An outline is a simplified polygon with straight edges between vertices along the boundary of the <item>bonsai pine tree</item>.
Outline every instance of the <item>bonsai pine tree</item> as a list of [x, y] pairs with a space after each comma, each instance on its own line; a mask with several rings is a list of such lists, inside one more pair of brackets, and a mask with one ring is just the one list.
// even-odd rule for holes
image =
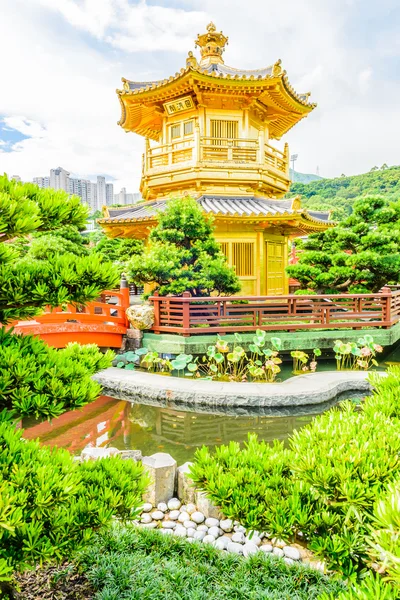
[[[69, 197], [65, 192], [48, 189], [43, 190], [32, 184], [24, 184], [10, 180], [4, 175], [0, 180], [0, 302], [0, 323], [6, 324], [16, 319], [29, 318], [36, 315], [47, 305], [56, 306], [66, 303], [82, 303], [95, 299], [102, 290], [114, 286], [118, 279], [118, 273], [112, 269], [109, 263], [104, 264], [100, 257], [95, 255], [85, 256], [84, 246], [79, 252], [79, 244], [66, 236], [65, 227], [69, 228], [70, 238], [74, 229], [84, 229], [88, 214], [88, 209], [82, 205], [77, 197]], [[47, 232], [43, 237], [38, 237], [27, 245], [27, 252], [21, 252], [21, 243], [16, 241], [23, 236], [33, 235], [39, 232]], [[57, 239], [57, 233], [62, 227], [64, 235]]]
[[288, 274], [299, 281], [303, 289], [314, 290], [319, 293], [373, 293], [379, 291], [385, 284], [396, 284], [400, 282], [400, 201], [388, 203], [383, 197], [367, 197], [355, 201], [352, 215], [336, 226], [322, 233], [312, 234], [302, 245], [302, 250], [298, 263], [287, 268]]
[[211, 218], [204, 215], [196, 201], [191, 198], [169, 200], [165, 211], [159, 214], [158, 224], [151, 232], [149, 242], [142, 255], [134, 256], [128, 264], [130, 277], [137, 284], [154, 283], [160, 295], [180, 295], [188, 290], [192, 296], [207, 296], [215, 292], [219, 294], [231, 295], [240, 291], [239, 281], [233, 269], [228, 265], [219, 245], [214, 238]]

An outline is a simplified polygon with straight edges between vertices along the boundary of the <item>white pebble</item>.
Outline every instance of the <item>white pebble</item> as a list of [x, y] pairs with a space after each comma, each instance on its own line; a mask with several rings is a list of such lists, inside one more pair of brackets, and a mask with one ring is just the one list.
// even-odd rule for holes
[[203, 543], [207, 543], [210, 544], [214, 542], [215, 542], [216, 538], [212, 535], [206, 535], [203, 539]]
[[260, 550], [266, 553], [269, 553], [273, 551], [273, 546], [270, 544], [267, 544], [260, 546]]
[[233, 528], [233, 521], [230, 519], [224, 519], [220, 521], [220, 528], [225, 532], [231, 532]]
[[171, 529], [160, 529], [159, 532], [163, 534], [169, 535], [173, 535], [173, 530]]
[[153, 519], [152, 520], [152, 516], [148, 513], [143, 513], [141, 519], [141, 523], [145, 524], [147, 523], [151, 523]]
[[177, 498], [173, 498], [168, 501], [168, 509], [172, 511], [174, 511], [180, 509], [181, 505], [181, 501]]
[[260, 546], [261, 544], [261, 540], [258, 536], [254, 535], [252, 537], [248, 536], [245, 537], [245, 543], [252, 543], [256, 545], [256, 546]]
[[180, 512], [179, 510], [172, 510], [169, 514], [169, 519], [172, 520], [176, 521], [178, 519]]
[[195, 533], [196, 533], [196, 529], [192, 528], [188, 528], [187, 531], [187, 537], [189, 538], [193, 538]]
[[279, 557], [283, 557], [284, 555], [283, 549], [276, 547], [274, 548], [273, 549], [273, 554]]
[[197, 540], [203, 540], [206, 535], [206, 532], [202, 531], [196, 530], [193, 536], [194, 539]]
[[186, 508], [187, 509], [186, 505], [181, 505], [180, 510], [183, 512], [187, 512]]
[[252, 555], [258, 552], [258, 547], [256, 544], [249, 542], [248, 542], [243, 545], [243, 553], [245, 557]]
[[183, 523], [190, 520], [190, 515], [185, 511], [181, 511], [178, 517], [178, 521], [182, 523]]
[[149, 529], [155, 529], [157, 526], [157, 522], [153, 521], [150, 523], [140, 524], [141, 529], [142, 528]]
[[232, 535], [232, 542], [242, 544], [244, 543], [245, 537], [243, 533], [241, 532], [237, 532]]
[[296, 562], [292, 559], [285, 556], [284, 558], [284, 562], [289, 565], [291, 565], [295, 563]]
[[142, 508], [142, 511], [145, 512], [149, 512], [153, 509], [153, 505], [150, 503], [145, 503]]
[[226, 550], [229, 542], [230, 544], [231, 542], [230, 538], [223, 536], [219, 538], [218, 538], [215, 543], [215, 548], [219, 549], [220, 550]]
[[186, 537], [187, 533], [187, 530], [183, 527], [177, 527], [172, 531], [174, 531], [174, 535], [178, 537]]
[[152, 515], [153, 520], [162, 520], [164, 517], [165, 516], [163, 512], [159, 510], [157, 510], [150, 514]]
[[186, 513], [187, 511], [189, 515], [194, 514], [192, 513], [196, 512], [196, 506], [192, 503], [188, 503], [186, 507]]
[[205, 520], [205, 524], [209, 527], [219, 526], [220, 521], [218, 519], [209, 517]]
[[214, 536], [215, 540], [216, 539], [220, 536], [220, 531], [219, 527], [213, 526], [214, 527], [210, 527], [208, 531], [208, 534]]
[[168, 521], [164, 521], [161, 523], [161, 527], [164, 529], [174, 529], [176, 526], [177, 525], [175, 521], [174, 521], [166, 520]]
[[243, 552], [243, 546], [240, 544], [232, 541], [228, 543], [227, 547], [227, 551], [231, 553], [238, 554], [242, 554]]
[[206, 533], [208, 532], [208, 527], [206, 525], [202, 524], [200, 525], [198, 525], [197, 528], [198, 531], [202, 531]]
[[234, 531], [237, 532], [247, 533], [246, 532], [246, 528], [241, 525], [235, 525], [234, 527]]
[[195, 529], [197, 528], [197, 524], [190, 520], [183, 522], [183, 526], [187, 529], [191, 529], [189, 528]]
[[277, 538], [273, 538], [272, 540], [272, 544], [278, 548], [282, 549], [288, 544], [282, 540]]
[[204, 514], [199, 511], [196, 511], [191, 514], [191, 520], [198, 524], [200, 524], [204, 522], [205, 518]]
[[164, 514], [168, 509], [168, 507], [166, 503], [162, 502], [158, 504], [157, 507], [158, 510], [163, 512]]
[[296, 548], [290, 546], [286, 546], [283, 548], [284, 556], [288, 558], [295, 561], [300, 561], [301, 557], [300, 551]]

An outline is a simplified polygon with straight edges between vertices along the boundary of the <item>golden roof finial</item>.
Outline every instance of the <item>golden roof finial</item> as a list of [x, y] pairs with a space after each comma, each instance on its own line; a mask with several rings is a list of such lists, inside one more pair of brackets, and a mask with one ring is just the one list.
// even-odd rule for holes
[[211, 21], [207, 27], [207, 33], [199, 34], [195, 42], [195, 46], [200, 48], [201, 55], [200, 66], [205, 67], [211, 64], [223, 64], [222, 55], [228, 42], [228, 38], [221, 32], [217, 33], [215, 24]]

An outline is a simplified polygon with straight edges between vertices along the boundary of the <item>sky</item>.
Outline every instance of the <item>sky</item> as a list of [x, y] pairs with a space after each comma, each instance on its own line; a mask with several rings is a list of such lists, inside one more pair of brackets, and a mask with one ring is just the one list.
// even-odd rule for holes
[[0, 0], [0, 51], [2, 71], [0, 86], [0, 173], [17, 174], [25, 181], [48, 174], [51, 168], [62, 166], [76, 176], [91, 178], [104, 173], [117, 191], [123, 186], [130, 192], [138, 192], [144, 139], [133, 133], [126, 133], [116, 124], [121, 114], [115, 89], [121, 87], [121, 77], [141, 81], [167, 78], [184, 67], [188, 50], [194, 51], [194, 40], [211, 20], [230, 38], [224, 55], [225, 63], [236, 68], [259, 68], [273, 64], [279, 57], [296, 92], [312, 92], [311, 99], [319, 106], [279, 142], [272, 142], [278, 147], [287, 140], [291, 152], [298, 154], [296, 171], [315, 174], [318, 166], [320, 176], [329, 177], [362, 173], [375, 166], [400, 164], [400, 1], [394, 0]]

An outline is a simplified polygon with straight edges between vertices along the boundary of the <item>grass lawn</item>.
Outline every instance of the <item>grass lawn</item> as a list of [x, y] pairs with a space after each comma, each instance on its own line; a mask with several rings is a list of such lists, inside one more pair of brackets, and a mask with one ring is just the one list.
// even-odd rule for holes
[[81, 568], [95, 591], [93, 600], [286, 600], [316, 600], [322, 592], [338, 594], [344, 585], [300, 564], [289, 566], [279, 559], [264, 556], [261, 552], [247, 560], [235, 555], [224, 553], [202, 543], [189, 543], [184, 540], [163, 535], [157, 532], [130, 527], [125, 529], [115, 526], [111, 531], [98, 537], [97, 541], [80, 555], [78, 560]]

